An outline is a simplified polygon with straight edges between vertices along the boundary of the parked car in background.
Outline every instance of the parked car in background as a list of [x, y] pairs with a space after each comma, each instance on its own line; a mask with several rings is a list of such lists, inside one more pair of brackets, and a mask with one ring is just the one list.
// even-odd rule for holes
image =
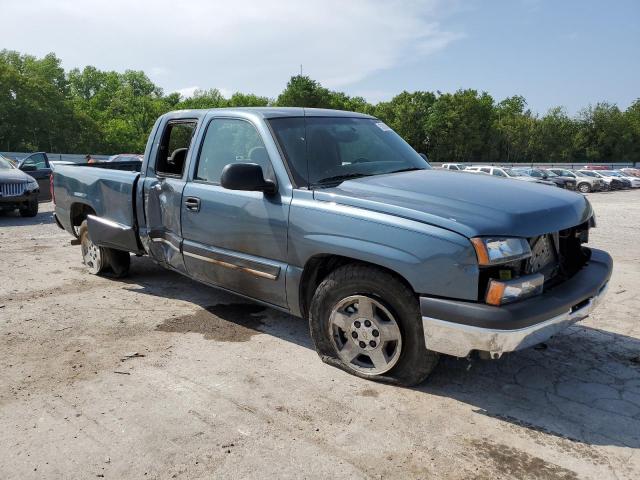
[[480, 175], [453, 174], [434, 169], [394, 131], [375, 117], [352, 112], [304, 108], [240, 108], [172, 111], [159, 118], [151, 132], [140, 173], [89, 166], [60, 166], [54, 175], [55, 217], [59, 225], [80, 240], [83, 261], [92, 274], [125, 275], [133, 254], [149, 255], [155, 262], [208, 285], [220, 287], [307, 319], [315, 347], [322, 361], [364, 378], [413, 386], [426, 378], [436, 365], [439, 352], [464, 358], [474, 352], [492, 358], [540, 343], [588, 315], [604, 294], [612, 271], [612, 258], [605, 252], [584, 246], [595, 223], [589, 200], [572, 192]]
[[628, 188], [627, 184], [623, 180], [616, 177], [608, 176], [602, 174], [602, 171], [594, 170], [579, 170], [576, 172], [595, 178], [599, 178], [605, 182], [605, 190], [613, 191]]
[[138, 161], [142, 162], [143, 158], [143, 156], [139, 154], [116, 154], [118, 155], [113, 155], [108, 158], [107, 162], [129, 162]]
[[589, 176], [585, 174], [561, 168], [550, 168], [546, 170], [556, 174], [557, 175], [572, 178], [574, 178], [576, 182], [576, 189], [582, 193], [595, 192], [605, 190], [605, 183], [602, 179]]
[[628, 175], [636, 177], [640, 177], [640, 169], [636, 168], [622, 168], [619, 170], [627, 175]]
[[34, 178], [17, 168], [15, 163], [0, 155], [0, 211], [8, 211], [19, 210], [21, 215], [27, 217], [32, 217], [37, 215], [38, 211], [38, 202], [39, 184]]
[[588, 165], [584, 167], [580, 170], [609, 170], [610, 168], [610, 167], [603, 165]]
[[460, 171], [465, 170], [464, 165], [455, 163], [445, 163], [441, 165], [441, 168], [444, 169], [456, 171]]
[[37, 181], [39, 185], [38, 201], [51, 201], [50, 188], [50, 179], [53, 169], [45, 152], [35, 152], [22, 159], [18, 160], [17, 168], [27, 173]]
[[576, 182], [574, 178], [556, 175], [555, 173], [538, 168], [530, 167], [517, 167], [512, 170], [523, 173], [532, 177], [553, 182], [556, 186], [570, 190], [576, 190]]
[[471, 171], [471, 172], [488, 174], [494, 176], [542, 184], [552, 186], [556, 186], [556, 183], [540, 178], [535, 178], [517, 170], [507, 167], [485, 166], [481, 165], [479, 166], [474, 166], [465, 168], [465, 171]]
[[624, 180], [629, 182], [631, 188], [636, 188], [640, 187], [640, 178], [625, 174], [625, 173], [618, 170], [612, 170], [614, 171], [601, 172], [605, 175], [610, 176]]

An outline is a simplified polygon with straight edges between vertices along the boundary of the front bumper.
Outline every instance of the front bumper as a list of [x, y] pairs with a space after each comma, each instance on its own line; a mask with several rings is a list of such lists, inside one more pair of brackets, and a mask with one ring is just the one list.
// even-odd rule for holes
[[573, 277], [543, 294], [515, 303], [497, 307], [484, 304], [427, 297], [420, 297], [423, 327], [426, 345], [429, 350], [459, 357], [466, 357], [473, 351], [488, 352], [492, 358], [499, 358], [503, 353], [523, 349], [543, 342], [569, 326], [587, 317], [605, 295], [613, 264], [611, 257], [605, 251], [593, 250], [589, 262]]
[[21, 208], [27, 207], [29, 203], [37, 199], [38, 190], [34, 190], [36, 191], [26, 192], [22, 195], [10, 196], [6, 196], [0, 195], [0, 210], [13, 210]]

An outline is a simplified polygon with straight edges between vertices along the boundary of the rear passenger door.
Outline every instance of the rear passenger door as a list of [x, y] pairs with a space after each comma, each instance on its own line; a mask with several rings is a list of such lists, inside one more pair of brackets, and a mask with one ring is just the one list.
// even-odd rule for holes
[[262, 167], [266, 179], [276, 180], [269, 155], [259, 132], [251, 122], [240, 118], [212, 118], [206, 127], [193, 175], [193, 180], [188, 182], [183, 192], [182, 216], [183, 250], [185, 265], [191, 277], [279, 306], [286, 306], [285, 283], [288, 215], [290, 200], [279, 193], [274, 194], [252, 191], [227, 190], [220, 185], [221, 172], [226, 165], [237, 162], [256, 163]]
[[144, 210], [146, 222], [147, 234], [149, 240], [148, 249], [153, 258], [176, 270], [185, 273], [185, 268], [181, 251], [182, 239], [181, 218], [182, 193], [186, 182], [187, 160], [189, 158], [192, 141], [197, 125], [197, 119], [175, 119], [166, 122], [160, 135], [158, 143], [151, 152], [152, 162], [148, 165], [143, 187], [144, 191]]

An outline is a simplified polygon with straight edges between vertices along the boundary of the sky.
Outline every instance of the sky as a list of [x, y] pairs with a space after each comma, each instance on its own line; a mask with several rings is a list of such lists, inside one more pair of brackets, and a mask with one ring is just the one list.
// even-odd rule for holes
[[276, 98], [290, 77], [302, 71], [326, 87], [365, 97], [371, 103], [389, 99], [403, 90], [453, 91], [465, 87], [489, 92], [497, 101], [515, 94], [524, 96], [533, 111], [541, 113], [554, 106], [565, 106], [571, 115], [590, 104], [606, 100], [624, 109], [640, 96], [640, 0], [275, 0], [0, 0], [1, 32], [0, 47], [40, 56], [53, 51], [68, 69], [90, 65], [106, 70], [142, 70], [167, 93], [177, 91], [189, 96], [196, 89], [218, 88], [226, 97], [236, 91]]

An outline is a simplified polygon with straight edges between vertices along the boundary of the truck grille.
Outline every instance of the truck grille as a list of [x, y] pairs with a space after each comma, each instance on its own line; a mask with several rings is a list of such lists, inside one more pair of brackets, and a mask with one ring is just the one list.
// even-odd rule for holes
[[19, 196], [23, 195], [26, 187], [26, 182], [22, 182], [18, 183], [6, 183], [0, 184], [0, 192], [3, 197], [8, 197]]

